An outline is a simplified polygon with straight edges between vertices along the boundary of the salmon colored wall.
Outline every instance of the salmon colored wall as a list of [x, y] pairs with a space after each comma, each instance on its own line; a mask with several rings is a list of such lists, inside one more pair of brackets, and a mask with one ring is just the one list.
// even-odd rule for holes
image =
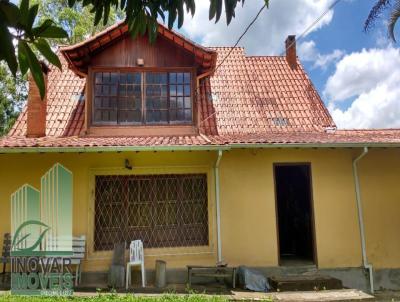
[[[352, 172], [352, 160], [360, 150], [302, 149], [277, 149], [273, 150], [238, 150], [224, 152], [220, 167], [221, 183], [221, 207], [222, 251], [224, 260], [230, 264], [266, 267], [278, 265], [277, 235], [275, 213], [275, 198], [273, 174], [273, 163], [311, 163], [318, 263], [319, 268], [356, 267], [361, 265], [361, 254], [354, 184]], [[38, 188], [40, 177], [56, 162], [60, 162], [74, 173], [74, 222], [73, 231], [75, 235], [86, 234], [90, 243], [93, 218], [93, 175], [103, 173], [179, 173], [202, 172], [208, 173], [210, 237], [210, 246], [202, 248], [158, 249], [146, 250], [146, 266], [153, 269], [155, 259], [165, 259], [169, 268], [183, 268], [189, 264], [216, 264], [214, 181], [213, 166], [216, 159], [216, 152], [124, 152], [118, 153], [70, 154], [0, 154], [0, 236], [10, 230], [10, 194], [26, 182]], [[368, 244], [371, 262], [378, 267], [400, 266], [398, 231], [400, 224], [397, 218], [400, 209], [398, 177], [400, 169], [400, 158], [396, 150], [373, 151], [362, 161], [360, 168], [362, 193], [365, 200], [365, 214]], [[84, 266], [85, 271], [105, 271], [109, 266], [111, 253], [94, 253], [90, 244]], [[130, 172], [123, 168], [125, 157], [130, 160], [135, 168]]]
[[364, 216], [366, 233], [367, 253], [369, 262], [376, 268], [400, 268], [400, 149], [392, 149], [380, 150], [372, 149], [360, 162], [359, 166], [360, 176], [361, 196], [363, 203]]

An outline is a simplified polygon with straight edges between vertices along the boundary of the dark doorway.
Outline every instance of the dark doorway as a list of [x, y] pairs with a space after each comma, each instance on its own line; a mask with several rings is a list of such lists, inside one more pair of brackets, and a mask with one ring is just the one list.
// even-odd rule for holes
[[312, 203], [311, 184], [311, 176], [310, 165], [306, 164], [278, 164], [274, 166], [278, 225], [280, 262], [281, 265], [296, 265], [315, 264], [314, 253], [314, 232]]

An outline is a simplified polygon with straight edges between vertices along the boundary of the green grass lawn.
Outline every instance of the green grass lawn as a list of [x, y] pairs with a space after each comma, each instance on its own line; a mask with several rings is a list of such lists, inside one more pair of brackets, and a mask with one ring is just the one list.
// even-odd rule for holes
[[166, 295], [162, 295], [158, 297], [151, 297], [130, 295], [104, 294], [100, 294], [92, 297], [51, 297], [29, 296], [20, 296], [4, 295], [0, 295], [0, 302], [6, 301], [15, 302], [43, 302], [41, 301], [48, 302], [73, 302], [77, 301], [98, 302], [114, 301], [131, 302], [225, 302], [229, 301], [225, 298], [220, 296], [207, 296], [198, 294], [182, 295], [176, 295], [170, 294]]

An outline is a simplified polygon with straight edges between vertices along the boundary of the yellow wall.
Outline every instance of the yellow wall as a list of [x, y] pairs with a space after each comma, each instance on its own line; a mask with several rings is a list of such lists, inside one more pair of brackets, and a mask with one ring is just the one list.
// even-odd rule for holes
[[373, 264], [374, 268], [400, 268], [400, 150], [396, 149], [392, 149], [380, 150], [372, 149], [361, 161], [359, 166], [361, 191], [363, 203], [364, 216], [366, 231], [367, 254], [369, 262]]
[[[209, 152], [148, 152], [132, 153], [122, 152], [124, 153], [80, 154], [42, 154], [0, 155], [0, 233], [2, 237], [5, 232], [10, 232], [10, 195], [21, 185], [29, 183], [40, 190], [40, 178], [54, 163], [59, 162], [73, 172], [73, 235], [79, 235], [86, 234], [88, 242], [87, 260], [84, 264], [83, 271], [104, 271], [108, 269], [111, 259], [111, 252], [105, 253], [94, 252], [91, 242], [93, 235], [93, 218], [94, 213], [92, 188], [95, 174], [113, 174], [136, 173], [144, 174], [165, 173], [191, 173], [204, 172], [208, 174], [208, 180], [210, 247], [194, 248], [146, 250], [146, 266], [153, 269], [156, 258], [166, 260], [169, 268], [184, 267], [188, 264], [207, 264], [216, 263], [214, 235], [215, 215], [211, 214], [215, 212], [214, 201], [214, 180], [212, 172], [212, 165], [215, 161], [215, 153]], [[130, 172], [123, 168], [126, 157], [135, 168]]]
[[[221, 206], [222, 252], [225, 261], [232, 265], [244, 265], [265, 267], [278, 265], [277, 235], [275, 213], [275, 198], [273, 174], [273, 163], [295, 162], [311, 163], [318, 266], [322, 268], [347, 267], [361, 266], [361, 254], [354, 184], [352, 172], [352, 160], [360, 150], [303, 149], [271, 150], [239, 150], [224, 152], [221, 164]], [[208, 176], [209, 200], [210, 246], [203, 248], [160, 249], [146, 250], [146, 267], [153, 268], [155, 259], [165, 259], [170, 267], [183, 268], [189, 264], [216, 264], [214, 181], [213, 168], [216, 158], [216, 152], [124, 152], [118, 153], [72, 154], [0, 154], [0, 236], [10, 230], [10, 194], [26, 182], [38, 188], [40, 177], [56, 162], [60, 162], [74, 173], [74, 222], [73, 231], [74, 235], [87, 234], [89, 244], [92, 238], [93, 208], [93, 178], [95, 174], [108, 173], [175, 173], [206, 172]], [[400, 208], [400, 187], [398, 181], [400, 162], [398, 151], [373, 151], [362, 161], [360, 169], [362, 191], [365, 202], [365, 217], [371, 262], [378, 267], [400, 267], [398, 231], [400, 222], [397, 218]], [[84, 271], [107, 270], [110, 260], [110, 253], [94, 253], [90, 244]], [[123, 169], [124, 158], [129, 158], [134, 167], [132, 172]]]
[[360, 243], [356, 215], [355, 193], [351, 167], [352, 153], [348, 151], [332, 150], [320, 150], [248, 150], [229, 152], [225, 152], [221, 166], [221, 180], [223, 252], [226, 262], [234, 264], [242, 264], [245, 258], [247, 265], [262, 266], [274, 266], [278, 265], [277, 235], [275, 213], [275, 198], [273, 172], [273, 163], [288, 163], [293, 162], [302, 163], [311, 162], [316, 236], [316, 244], [319, 268], [340, 267], [352, 267], [361, 265]]

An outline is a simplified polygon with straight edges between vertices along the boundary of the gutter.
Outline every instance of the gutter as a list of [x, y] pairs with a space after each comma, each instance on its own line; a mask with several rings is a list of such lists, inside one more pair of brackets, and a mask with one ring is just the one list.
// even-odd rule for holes
[[373, 295], [374, 291], [374, 287], [373, 268], [372, 264], [368, 263], [366, 247], [365, 229], [364, 225], [363, 212], [360, 187], [358, 172], [357, 164], [363, 157], [367, 155], [368, 151], [368, 147], [364, 147], [363, 151], [358, 157], [353, 160], [353, 173], [354, 177], [356, 194], [356, 198], [358, 213], [358, 218], [360, 233], [361, 241], [362, 255], [363, 267], [367, 270], [369, 275], [370, 291]]
[[222, 253], [221, 232], [220, 211], [220, 182], [219, 167], [221, 159], [223, 154], [223, 150], [218, 150], [218, 156], [214, 167], [215, 185], [215, 190], [216, 212], [217, 234], [217, 261], [220, 265], [222, 262]]
[[208, 145], [191, 145], [169, 146], [160, 145], [152, 146], [95, 146], [73, 147], [0, 147], [0, 154], [13, 153], [86, 153], [109, 152], [128, 152], [151, 151], [155, 152], [160, 151], [213, 151], [239, 149], [300, 149], [331, 148], [358, 148], [362, 147], [375, 148], [400, 148], [400, 143], [372, 143], [368, 144], [362, 143], [333, 143], [329, 144], [321, 143], [309, 144], [281, 143], [255, 144], [230, 144]]
[[99, 146], [71, 147], [0, 147], [0, 154], [17, 153], [90, 153], [113, 152], [130, 152], [151, 151], [155, 152], [160, 151], [207, 151], [230, 150], [230, 147], [222, 145], [191, 145], [171, 146], [167, 146], [161, 145], [159, 146], [111, 146], [107, 147]]

